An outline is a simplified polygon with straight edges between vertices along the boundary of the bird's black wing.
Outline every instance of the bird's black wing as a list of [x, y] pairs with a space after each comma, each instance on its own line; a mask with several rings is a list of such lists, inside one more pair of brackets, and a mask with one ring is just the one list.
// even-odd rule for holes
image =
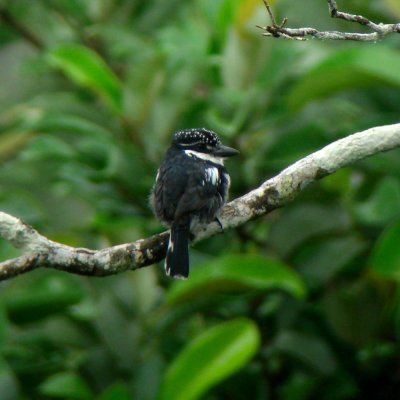
[[175, 217], [177, 206], [186, 189], [188, 181], [188, 169], [183, 156], [176, 152], [169, 152], [159, 169], [157, 175], [156, 182], [153, 189], [151, 202], [154, 210], [159, 219], [168, 224], [172, 223]]
[[188, 177], [186, 187], [177, 205], [175, 213], [175, 220], [187, 215], [197, 216], [202, 220], [208, 222], [214, 219], [217, 211], [222, 207], [224, 201], [220, 189], [222, 178], [221, 172], [219, 168], [209, 163], [204, 163], [202, 168], [198, 168], [198, 164], [188, 169]]

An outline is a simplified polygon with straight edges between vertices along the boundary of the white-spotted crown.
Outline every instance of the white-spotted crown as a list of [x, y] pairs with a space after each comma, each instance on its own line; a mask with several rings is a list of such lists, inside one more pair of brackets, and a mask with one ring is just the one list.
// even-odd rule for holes
[[187, 129], [175, 132], [173, 139], [173, 143], [183, 145], [189, 145], [197, 143], [201, 143], [206, 145], [210, 145], [215, 147], [221, 144], [221, 142], [216, 133], [212, 131], [205, 128], [194, 128], [192, 129]]

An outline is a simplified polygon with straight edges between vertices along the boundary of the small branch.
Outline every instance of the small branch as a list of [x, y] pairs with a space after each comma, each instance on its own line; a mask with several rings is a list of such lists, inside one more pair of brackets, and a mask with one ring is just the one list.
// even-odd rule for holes
[[44, 47], [41, 41], [31, 32], [11, 15], [8, 11], [4, 9], [0, 9], [0, 20], [1, 20], [12, 29], [22, 37], [28, 42], [30, 43], [36, 48], [40, 50]]
[[[0, 236], [25, 252], [20, 257], [0, 263], [0, 280], [4, 280], [40, 267], [52, 268], [83, 275], [98, 276], [105, 276], [129, 270], [133, 270], [156, 263], [165, 257], [168, 242], [169, 232], [164, 232], [149, 238], [96, 251], [82, 248], [75, 248], [51, 241], [17, 218], [0, 211]], [[312, 182], [319, 180], [345, 166], [375, 154], [400, 147], [400, 124], [396, 124], [372, 128], [343, 138], [300, 160], [287, 168], [275, 177], [266, 181], [259, 187], [241, 197], [234, 200], [225, 206], [219, 218], [225, 230], [234, 228], [284, 205], [292, 200], [302, 190]], [[218, 223], [212, 223], [206, 226], [200, 227], [194, 233], [197, 242], [221, 232]]]
[[333, 31], [320, 31], [314, 28], [309, 27], [299, 28], [285, 28], [284, 26], [287, 21], [286, 17], [280, 25], [277, 24], [268, 1], [263, 0], [265, 6], [271, 20], [272, 24], [267, 26], [261, 26], [257, 25], [257, 27], [265, 31], [262, 35], [267, 36], [272, 36], [277, 38], [281, 37], [294, 40], [306, 40], [306, 36], [310, 36], [319, 39], [365, 41], [376, 41], [391, 33], [400, 33], [400, 23], [394, 24], [377, 24], [371, 21], [364, 16], [351, 14], [339, 11], [335, 0], [328, 0], [329, 11], [332, 18], [336, 18], [351, 22], [355, 22], [367, 27], [373, 31], [369, 33], [360, 33]]
[[23, 273], [28, 272], [36, 268], [40, 265], [38, 262], [38, 257], [34, 255], [23, 255], [23, 256], [5, 261], [0, 264], [0, 281], [12, 278]]

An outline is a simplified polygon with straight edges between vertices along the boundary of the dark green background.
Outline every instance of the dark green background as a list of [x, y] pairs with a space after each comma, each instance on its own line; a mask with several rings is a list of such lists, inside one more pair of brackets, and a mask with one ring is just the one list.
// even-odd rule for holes
[[[225, 143], [240, 149], [240, 156], [226, 163], [232, 177], [232, 198], [244, 194], [298, 159], [342, 137], [370, 127], [400, 122], [400, 35], [394, 33], [378, 43], [278, 40], [263, 37], [255, 25], [269, 23], [261, 0], [84, 0], [0, 0], [0, 209], [24, 220], [53, 240], [79, 247], [102, 248], [143, 238], [163, 230], [149, 210], [148, 197], [158, 165], [175, 129], [203, 126], [216, 131]], [[400, 153], [393, 150], [348, 167], [309, 187], [289, 205], [237, 229], [199, 243], [191, 251], [191, 278], [177, 284], [166, 278], [161, 264], [103, 279], [74, 276], [51, 270], [39, 270], [0, 284], [0, 400], [27, 399], [169, 400], [264, 399], [300, 400], [393, 399], [400, 393], [400, 298], [398, 288], [400, 273]], [[295, 1], [271, 1], [278, 19], [289, 17], [288, 25], [366, 32], [363, 27], [331, 19], [324, 0]], [[378, 22], [400, 22], [400, 8], [397, 0], [339, 2], [347, 11], [361, 14]], [[1, 260], [17, 256], [18, 252], [2, 239], [0, 247]]]

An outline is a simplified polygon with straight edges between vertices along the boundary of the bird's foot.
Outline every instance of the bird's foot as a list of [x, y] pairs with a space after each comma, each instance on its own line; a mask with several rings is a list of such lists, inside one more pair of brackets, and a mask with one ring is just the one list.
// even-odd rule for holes
[[218, 217], [215, 217], [215, 222], [217, 222], [220, 227], [221, 231], [224, 231], [223, 225], [222, 224]]

